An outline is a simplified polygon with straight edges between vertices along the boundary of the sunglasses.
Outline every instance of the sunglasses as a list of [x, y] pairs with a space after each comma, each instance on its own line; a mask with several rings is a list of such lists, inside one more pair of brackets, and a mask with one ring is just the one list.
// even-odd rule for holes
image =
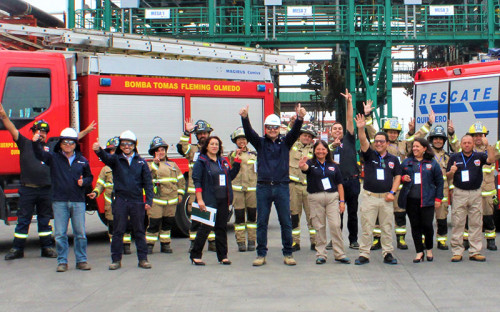
[[74, 145], [76, 142], [72, 140], [64, 139], [63, 141], [62, 139], [62, 144], [69, 145]]
[[132, 142], [121, 142], [120, 145], [121, 146], [125, 147], [128, 146], [132, 146], [135, 144]]
[[271, 130], [278, 130], [280, 126], [274, 126], [266, 125], [266, 127], [265, 125], [266, 129]]
[[387, 141], [385, 140], [374, 140], [374, 143], [378, 143], [383, 144]]

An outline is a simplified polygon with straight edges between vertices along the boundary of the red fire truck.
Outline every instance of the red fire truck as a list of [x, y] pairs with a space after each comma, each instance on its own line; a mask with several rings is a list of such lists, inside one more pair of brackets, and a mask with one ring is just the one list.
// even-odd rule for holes
[[[27, 137], [32, 136], [29, 129], [35, 120], [45, 119], [51, 126], [49, 137], [58, 135], [62, 129], [71, 125], [76, 128], [97, 121], [97, 130], [81, 140], [82, 154], [89, 159], [93, 174], [97, 177], [103, 165], [92, 151], [91, 144], [98, 139], [103, 147], [107, 140], [125, 130], [132, 130], [138, 136], [138, 149], [142, 156], [150, 157], [147, 153], [151, 139], [158, 134], [172, 146], [168, 150], [168, 158], [175, 160], [183, 171], [188, 171], [187, 161], [178, 154], [175, 146], [184, 130], [184, 121], [203, 119], [209, 122], [214, 130], [213, 135], [218, 135], [223, 141], [224, 149], [227, 153], [234, 147], [229, 136], [241, 123], [238, 113], [240, 108], [248, 104], [253, 127], [258, 130], [263, 130], [263, 120], [266, 115], [274, 112], [274, 90], [269, 65], [260, 65], [184, 60], [170, 60], [151, 56], [59, 51], [40, 52], [0, 51], [0, 98], [6, 111], [20, 132]], [[19, 152], [9, 133], [0, 124], [0, 182], [5, 194], [5, 204], [0, 207], [0, 216], [7, 224], [16, 220], [19, 179]], [[177, 226], [181, 234], [187, 233], [190, 222], [182, 201], [178, 207], [176, 215]], [[102, 201], [96, 205], [88, 202], [88, 210], [97, 209], [103, 219], [103, 205]]]

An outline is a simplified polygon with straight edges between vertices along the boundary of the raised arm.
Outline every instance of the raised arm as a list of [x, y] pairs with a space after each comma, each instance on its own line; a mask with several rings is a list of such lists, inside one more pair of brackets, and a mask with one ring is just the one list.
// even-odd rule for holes
[[452, 151], [456, 153], [460, 151], [461, 150], [460, 143], [456, 135], [453, 123], [451, 119], [449, 119], [448, 122], [448, 138], [449, 146]]
[[39, 134], [37, 133], [33, 136], [32, 143], [32, 144], [35, 156], [37, 159], [42, 161], [45, 163], [50, 165], [52, 159], [52, 155], [51, 153], [44, 150], [40, 141], [39, 140]]
[[354, 135], [354, 124], [353, 117], [354, 119], [353, 112], [352, 96], [349, 92], [347, 88], [346, 89], [346, 93], [341, 93], [341, 94], [346, 100], [347, 105], [346, 114], [346, 130], [352, 135]]
[[96, 122], [94, 121], [92, 121], [85, 129], [78, 133], [78, 140], [82, 139], [84, 137], [96, 129]]
[[101, 161], [105, 164], [112, 168], [114, 167], [116, 156], [108, 153], [99, 146], [98, 139], [94, 142], [92, 147], [94, 151]]
[[242, 125], [244, 129], [245, 135], [248, 141], [249, 142], [253, 145], [256, 150], [259, 150], [260, 144], [260, 140], [259, 135], [255, 132], [250, 123], [250, 121], [248, 115], [249, 105], [247, 105], [247, 106], [241, 109], [239, 113], [241, 117], [242, 123]]
[[300, 135], [300, 130], [302, 126], [305, 117], [307, 113], [305, 109], [303, 107], [302, 108], [300, 103], [299, 103], [296, 108], [296, 112], [297, 118], [292, 128], [285, 137], [284, 141], [286, 145], [290, 148], [292, 147], [295, 142], [296, 142]]
[[356, 117], [356, 125], [358, 129], [358, 138], [360, 143], [361, 149], [362, 152], [366, 152], [369, 148], [370, 144], [368, 141], [365, 131], [365, 126], [366, 122], [365, 120], [365, 116], [359, 113]]
[[8, 130], [12, 137], [14, 141], [17, 141], [19, 137], [19, 132], [15, 126], [12, 122], [8, 117], [4, 109], [2, 104], [0, 104], [0, 118], [2, 121], [6, 129]]

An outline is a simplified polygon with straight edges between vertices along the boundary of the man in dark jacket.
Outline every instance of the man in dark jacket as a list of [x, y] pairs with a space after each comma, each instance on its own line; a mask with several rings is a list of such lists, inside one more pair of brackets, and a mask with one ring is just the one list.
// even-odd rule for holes
[[[115, 270], [121, 268], [121, 262], [123, 247], [123, 237], [129, 216], [135, 236], [135, 240], [140, 268], [149, 269], [152, 267], [147, 258], [147, 247], [144, 222], [145, 218], [145, 211], [151, 208], [153, 197], [153, 187], [151, 174], [149, 167], [144, 159], [140, 157], [136, 147], [137, 143], [137, 137], [131, 131], [127, 130], [120, 135], [120, 144], [114, 155], [112, 155], [104, 151], [97, 142], [93, 144], [93, 148], [100, 160], [112, 169], [114, 177], [114, 188], [115, 196], [112, 206], [112, 210], [114, 222], [114, 227], [111, 246], [112, 262], [109, 267], [110, 270]], [[146, 195], [146, 201], [144, 204], [143, 193], [143, 189]]]
[[87, 242], [85, 231], [85, 189], [92, 184], [93, 179], [87, 159], [81, 155], [78, 143], [78, 134], [73, 128], [66, 128], [61, 133], [60, 138], [52, 153], [44, 150], [39, 140], [40, 138], [38, 134], [33, 135], [33, 149], [36, 157], [40, 160], [47, 164], [50, 168], [52, 184], [52, 206], [54, 214], [55, 234], [56, 246], [58, 257], [58, 261], [57, 272], [65, 272], [68, 268], [68, 262], [67, 257], [69, 246], [67, 232], [68, 225], [70, 218], [74, 235], [74, 248], [76, 260], [76, 268], [82, 270], [90, 270], [91, 268], [87, 261], [87, 256], [86, 252]]
[[287, 265], [297, 265], [292, 255], [292, 229], [290, 211], [289, 180], [289, 151], [299, 136], [306, 110], [299, 103], [296, 109], [297, 119], [289, 133], [282, 138], [279, 134], [279, 130], [281, 125], [280, 118], [274, 114], [267, 116], [264, 123], [265, 127], [265, 136], [261, 137], [255, 132], [251, 126], [248, 116], [248, 105], [240, 110], [243, 127], [248, 140], [255, 148], [258, 154], [257, 163], [257, 211], [257, 257], [252, 264], [255, 266], [261, 266], [266, 263], [267, 245], [267, 230], [271, 206], [274, 201], [277, 212], [281, 228], [281, 234], [283, 247], [284, 263]]

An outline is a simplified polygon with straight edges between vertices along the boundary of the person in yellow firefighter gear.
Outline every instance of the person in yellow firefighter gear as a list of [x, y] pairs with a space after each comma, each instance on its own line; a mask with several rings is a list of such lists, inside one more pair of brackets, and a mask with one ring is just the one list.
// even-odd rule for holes
[[306, 155], [309, 159], [313, 157], [313, 139], [318, 135], [312, 124], [305, 124], [301, 127], [299, 139], [294, 144], [290, 150], [289, 176], [290, 180], [290, 205], [292, 225], [292, 233], [293, 243], [292, 248], [294, 252], [300, 250], [300, 236], [301, 232], [300, 225], [300, 220], [303, 210], [306, 217], [309, 233], [311, 250], [315, 250], [315, 241], [316, 231], [311, 222], [309, 205], [307, 197], [307, 175], [301, 171], [299, 167], [299, 161]]
[[[236, 144], [237, 149], [241, 151], [239, 158], [241, 160], [239, 174], [232, 180], [233, 200], [233, 205], [235, 217], [235, 235], [239, 252], [250, 251], [255, 251], [256, 243], [256, 230], [257, 226], [256, 222], [257, 210], [256, 194], [257, 176], [256, 169], [257, 153], [248, 149], [248, 142], [242, 127], [238, 127], [230, 136], [232, 142]], [[229, 160], [232, 167], [238, 151], [234, 151], [229, 154]], [[246, 223], [245, 220], [245, 212], [246, 214]], [[246, 245], [248, 239], [248, 246]]]
[[[113, 176], [112, 169], [108, 166], [104, 166], [101, 170], [97, 180], [96, 185], [92, 192], [88, 196], [89, 198], [94, 199], [98, 197], [102, 194], [104, 198], [104, 203], [105, 217], [108, 227], [108, 234], [110, 241], [112, 240], [113, 230], [113, 217], [111, 204], [113, 200]], [[123, 253], [127, 255], [131, 253], [131, 226], [128, 225], [123, 237]], [[105, 151], [111, 154], [114, 154], [119, 145], [119, 137], [114, 137], [107, 140]]]
[[159, 238], [161, 247], [160, 251], [163, 253], [173, 253], [170, 245], [171, 241], [171, 230], [175, 223], [175, 216], [177, 205], [182, 199], [185, 192], [185, 181], [184, 176], [180, 169], [175, 162], [169, 161], [167, 155], [168, 145], [161, 137], [157, 136], [150, 142], [149, 154], [154, 157], [153, 162], [149, 163], [154, 187], [154, 195], [152, 207], [148, 212], [149, 224], [146, 233], [146, 240], [148, 248], [148, 254], [152, 254], [156, 242]]
[[[187, 192], [189, 196], [187, 203], [187, 209], [190, 213], [195, 197], [195, 189], [192, 177], [192, 172], [194, 164], [197, 160], [200, 153], [201, 147], [209, 136], [213, 129], [207, 121], [203, 120], [199, 120], [194, 123], [190, 120], [185, 120], [185, 130], [177, 145], [177, 152], [187, 159], [189, 164], [189, 172]], [[189, 239], [191, 243], [189, 249], [189, 253], [192, 250], [198, 229], [200, 227], [200, 223], [196, 221], [192, 221], [189, 233]], [[215, 240], [215, 234], [212, 230], [208, 237], [208, 250], [214, 252], [216, 251]], [[198, 142], [194, 144], [189, 143], [191, 133], [194, 133]]]

